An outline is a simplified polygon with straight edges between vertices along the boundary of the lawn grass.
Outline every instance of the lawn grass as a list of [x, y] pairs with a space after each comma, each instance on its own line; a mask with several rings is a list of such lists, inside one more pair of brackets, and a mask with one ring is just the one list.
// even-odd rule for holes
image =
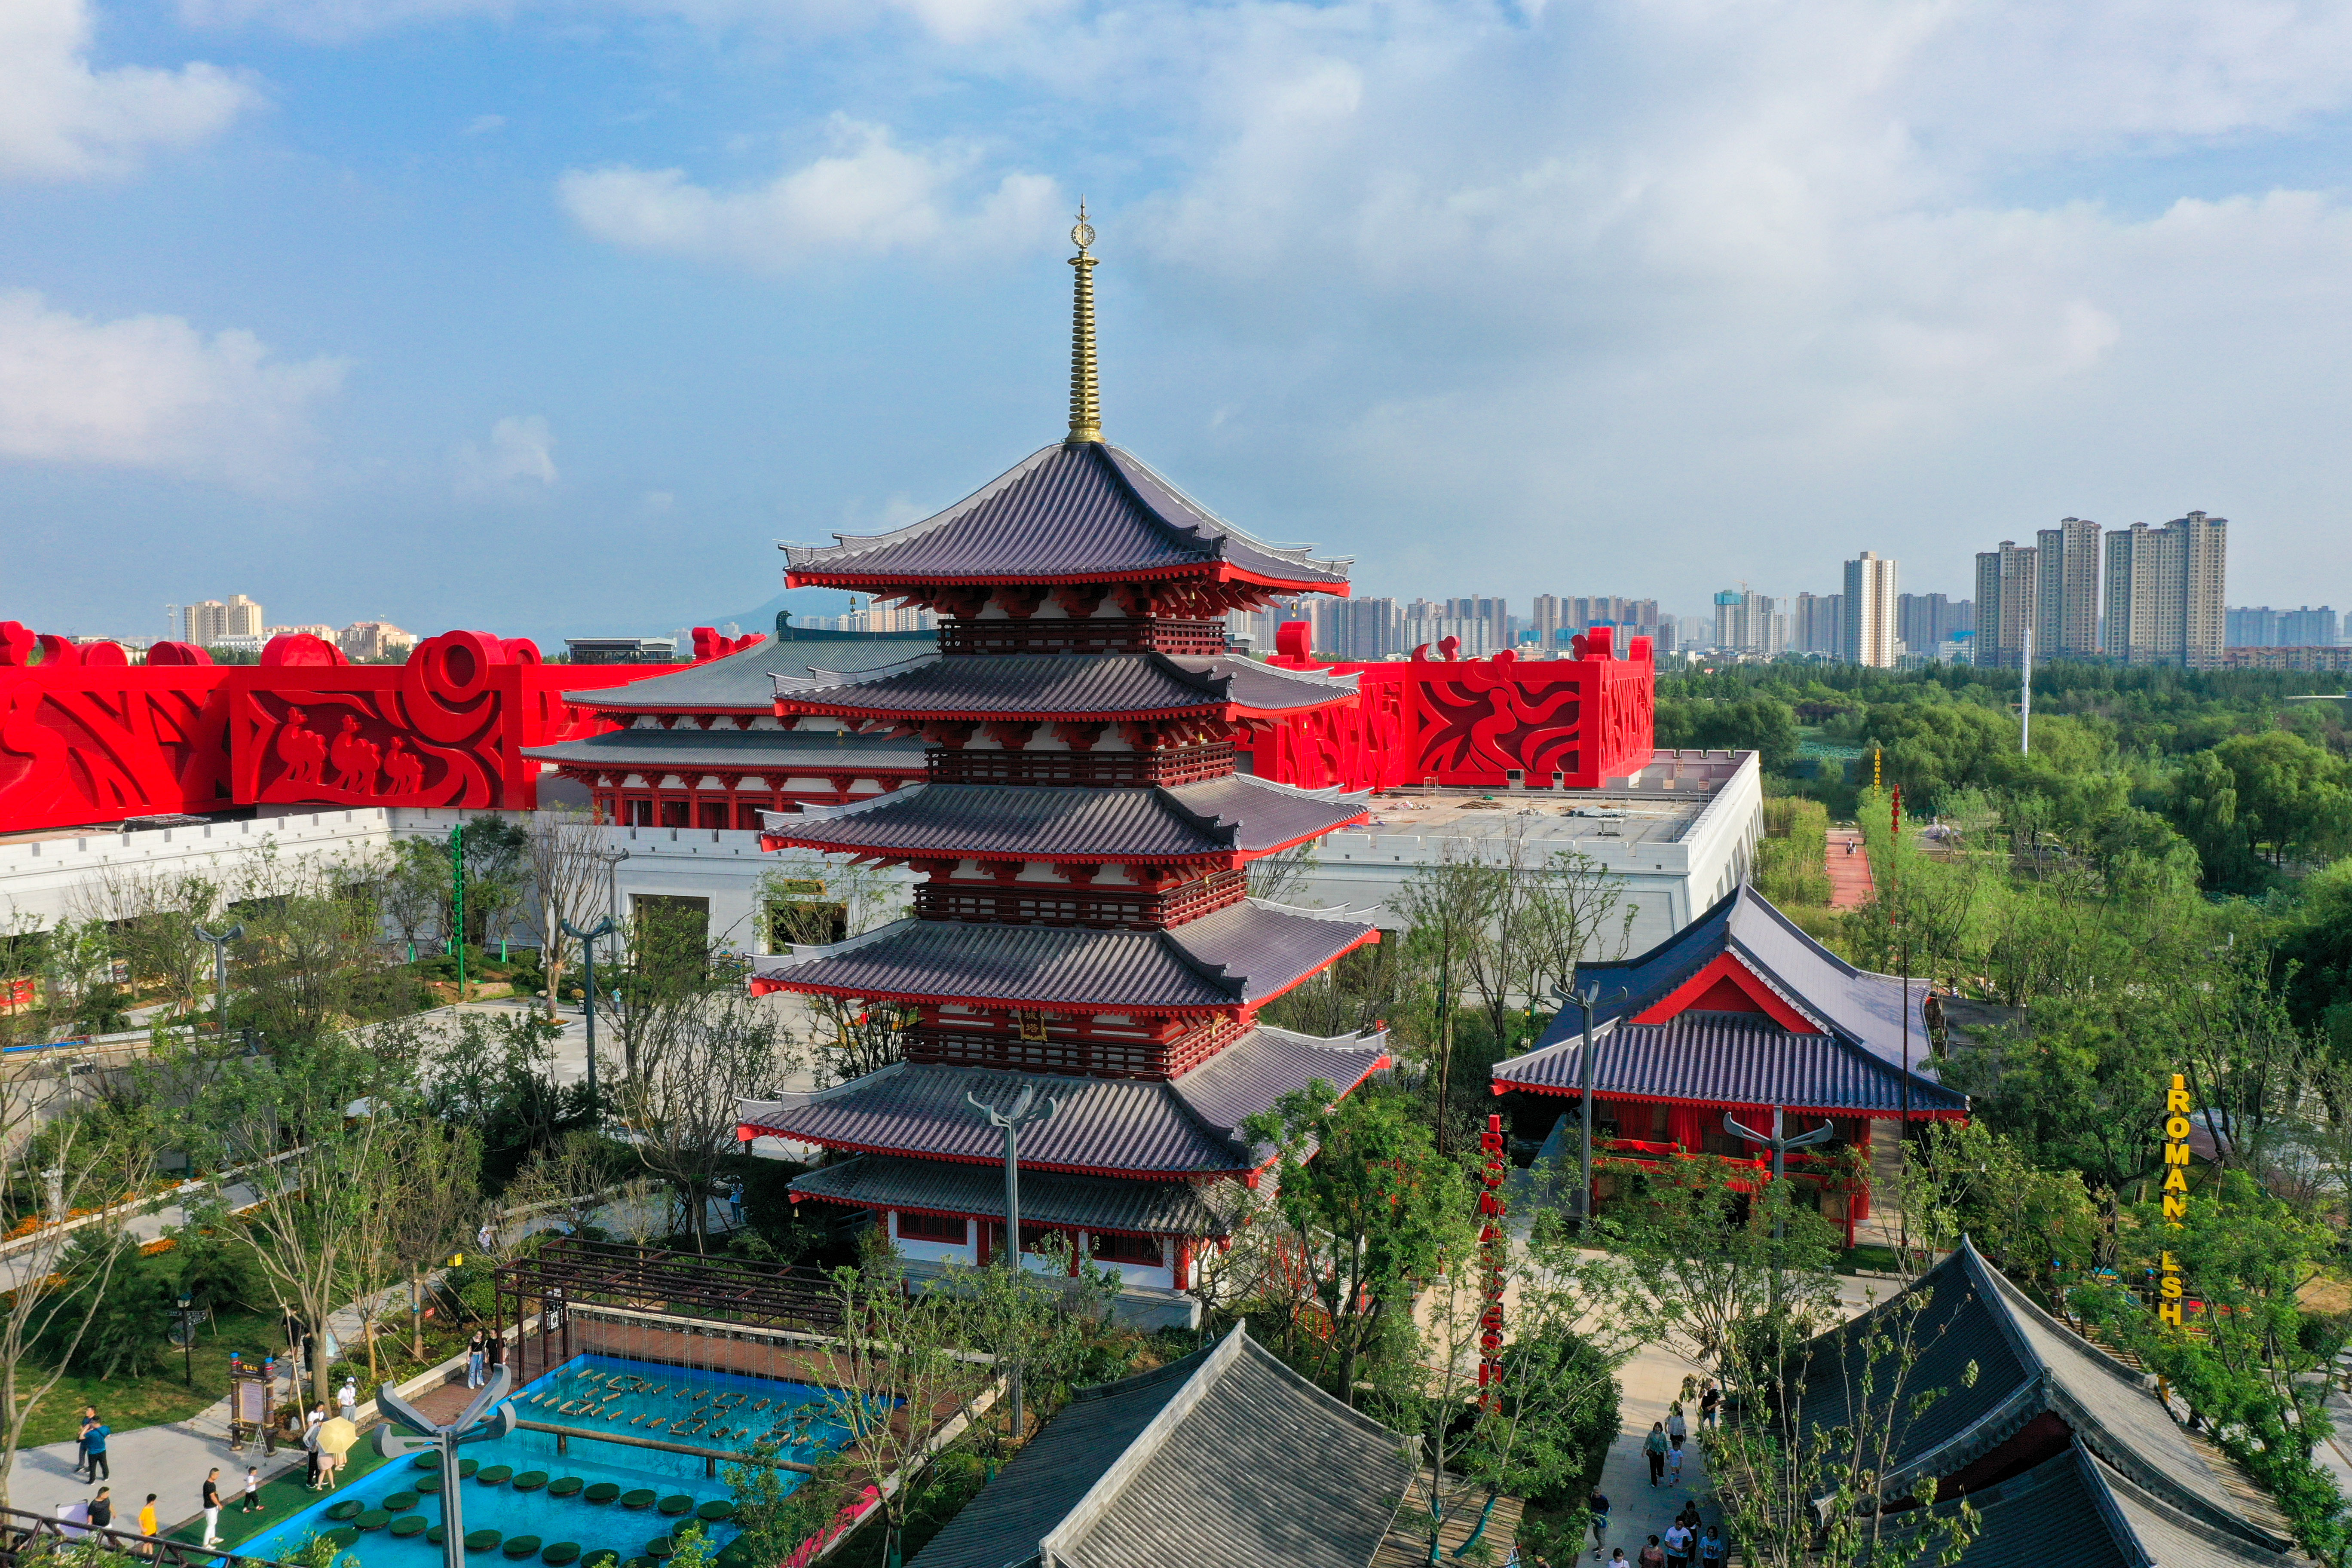
[[[275, 1320], [250, 1313], [228, 1311], [199, 1331], [193, 1355], [166, 1346], [162, 1363], [140, 1377], [102, 1378], [90, 1373], [68, 1373], [32, 1414], [21, 1440], [25, 1447], [75, 1439], [79, 1430], [79, 1412], [85, 1404], [96, 1405], [106, 1426], [118, 1434], [140, 1427], [186, 1419], [227, 1395], [229, 1352], [274, 1347], [279, 1332]], [[192, 1362], [194, 1387], [184, 1380]]]

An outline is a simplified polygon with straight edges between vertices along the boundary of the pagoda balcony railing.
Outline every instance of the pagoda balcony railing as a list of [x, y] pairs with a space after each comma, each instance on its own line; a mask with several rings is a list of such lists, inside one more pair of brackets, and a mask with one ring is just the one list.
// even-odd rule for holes
[[1227, 651], [1225, 629], [1223, 622], [1171, 620], [1143, 617], [1079, 619], [942, 619], [939, 628], [940, 650], [949, 655], [1037, 654], [1045, 653], [1107, 654], [1154, 651], [1186, 657], [1214, 657]]
[[1008, 784], [1084, 787], [1171, 787], [1227, 776], [1234, 771], [1235, 747], [1227, 741], [1152, 752], [1016, 751], [934, 748], [926, 754], [929, 781], [938, 784]]
[[921, 1027], [908, 1032], [904, 1052], [910, 1062], [1024, 1071], [1066, 1073], [1102, 1077], [1162, 1079], [1177, 1077], [1215, 1054], [1243, 1032], [1238, 1023], [1222, 1022], [1165, 1042], [1051, 1036], [1042, 1038], [1024, 1037], [1018, 1033]]
[[1170, 927], [1241, 901], [1246, 895], [1246, 874], [1230, 868], [1158, 893], [1130, 889], [1024, 884], [996, 885], [930, 881], [917, 887], [913, 911], [921, 919], [1013, 924], [1095, 927], [1104, 929], [1155, 929]]

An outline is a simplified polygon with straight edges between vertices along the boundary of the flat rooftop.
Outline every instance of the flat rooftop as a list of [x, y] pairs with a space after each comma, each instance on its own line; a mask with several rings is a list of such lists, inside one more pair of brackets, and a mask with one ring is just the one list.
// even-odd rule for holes
[[1737, 770], [1742, 752], [1659, 752], [1636, 773], [1597, 789], [1406, 787], [1374, 794], [1370, 822], [1342, 833], [1423, 835], [1458, 838], [1503, 837], [1517, 834], [1562, 844], [1598, 839], [1626, 845], [1679, 843]]

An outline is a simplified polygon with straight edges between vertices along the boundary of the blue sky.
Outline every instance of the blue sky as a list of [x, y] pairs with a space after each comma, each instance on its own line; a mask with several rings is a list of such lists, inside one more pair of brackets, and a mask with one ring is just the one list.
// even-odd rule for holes
[[250, 592], [284, 623], [384, 616], [417, 630], [656, 631], [749, 610], [777, 592], [775, 541], [904, 521], [974, 489], [1062, 429], [1071, 207], [1083, 192], [1098, 227], [1108, 431], [1253, 532], [1355, 554], [1362, 593], [1646, 594], [1694, 614], [1718, 585], [1829, 592], [1855, 550], [1896, 555], [1907, 590], [1969, 593], [1974, 552], [2072, 513], [2118, 526], [2200, 508], [2231, 518], [2231, 602], [2352, 602], [2351, 308], [2352, 4], [1934, 3], [1171, 4], [1033, 0], [11, 0], [0, 8], [0, 614], [49, 629], [155, 636], [164, 603]]

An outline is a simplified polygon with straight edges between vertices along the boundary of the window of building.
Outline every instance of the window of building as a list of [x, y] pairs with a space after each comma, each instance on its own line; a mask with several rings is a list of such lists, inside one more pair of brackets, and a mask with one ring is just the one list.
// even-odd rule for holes
[[660, 803], [660, 825], [668, 827], [690, 826], [689, 813], [691, 803], [684, 800], [665, 800]]
[[901, 1211], [898, 1215], [898, 1235], [901, 1239], [931, 1241], [961, 1244], [967, 1240], [966, 1221], [961, 1217]]
[[1096, 1260], [1153, 1267], [1161, 1266], [1164, 1260], [1160, 1238], [1153, 1237], [1090, 1232], [1089, 1238], [1091, 1255]]
[[725, 801], [714, 802], [702, 802], [698, 805], [698, 826], [709, 829], [726, 829], [729, 826], [730, 807]]
[[649, 798], [635, 798], [626, 802], [627, 823], [636, 826], [652, 826], [654, 819], [654, 802]]

